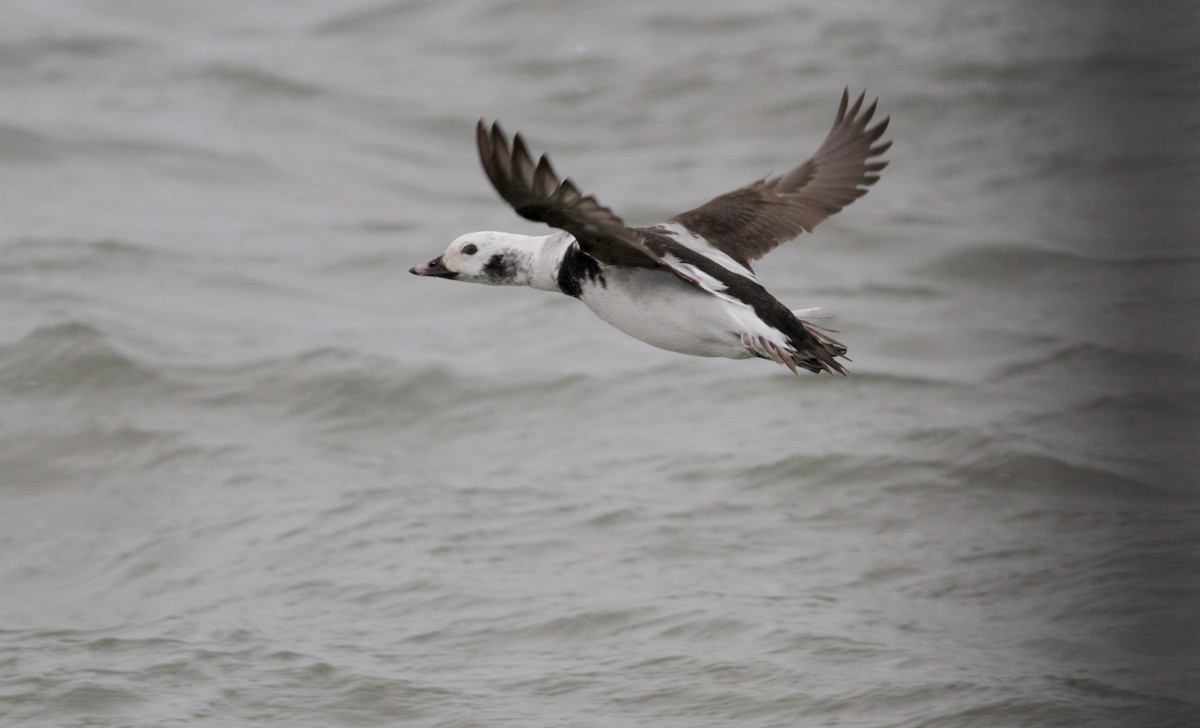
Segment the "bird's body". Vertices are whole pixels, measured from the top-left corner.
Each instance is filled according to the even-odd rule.
[[[649,269],[602,266],[603,285],[591,284],[584,287],[580,300],[601,319],[630,336],[661,349],[695,356],[737,358],[747,358],[753,355],[740,343],[739,332],[756,326],[754,317],[742,315],[744,307],[726,301],[680,281],[669,273]]]
[[[579,280],[580,300],[601,319],[632,337],[662,349],[695,356],[741,358],[753,356],[740,342],[740,332],[757,328],[758,320],[748,306],[688,283],[662,269],[601,264],[596,277],[585,275]]]
[[[792,312],[763,288],[748,263],[813,226],[863,194],[886,163],[867,161],[890,146],[876,143],[888,120],[868,128],[874,104],[860,116],[861,96],[847,114],[848,96],[844,94],[835,125],[815,157],[781,177],[761,180],[653,227],[631,228],[589,196],[582,196],[569,180],[560,182],[544,156],[535,166],[518,134],[511,149],[498,125],[477,127],[481,157],[490,181],[519,214],[562,229],[544,237],[495,232],[473,233],[459,237],[436,260],[412,268],[414,274],[498,285],[523,285],[575,296],[604,321],[631,336],[659,348],[694,356],[771,359],[795,372],[797,368],[845,373],[836,357],[843,357],[847,349],[816,325]]]

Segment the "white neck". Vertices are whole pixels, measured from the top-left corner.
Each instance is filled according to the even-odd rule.
[[[522,257],[521,264],[513,282],[518,285],[527,285],[535,289],[558,292],[557,276],[560,264],[567,248],[574,240],[573,236],[564,232],[557,232],[546,236],[529,236],[513,234],[507,234],[509,246],[529,254]]]

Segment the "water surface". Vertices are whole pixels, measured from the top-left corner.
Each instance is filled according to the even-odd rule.
[[[1200,718],[1196,304],[1200,63],[1194,9],[1162,2],[1156,14],[1091,3],[837,3],[218,2],[10,0],[0,32],[0,713],[8,725],[583,726],[1189,726]],[[474,121],[497,117],[632,224],[652,224],[729,189],[800,162],[824,138],[844,86],[878,95],[895,143],[882,181],[848,210],[757,266],[770,288],[793,307],[822,305],[852,352],[850,377],[792,376],[774,364],[679,357],[622,336],[565,296],[416,279],[406,271],[470,229],[534,232],[490,191],[473,154]]]

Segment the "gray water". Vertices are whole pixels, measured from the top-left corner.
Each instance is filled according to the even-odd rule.
[[[1200,19],[1193,5],[1078,2],[643,2],[4,0],[0,23],[0,724],[15,726],[1200,726],[1200,340],[1197,321],[1200,213]],[[472,229],[538,232],[491,192],[474,156],[473,123],[497,117],[632,224],[650,224],[806,157],[824,137],[844,86],[878,95],[895,143],[882,179],[863,200],[756,266],[773,292],[793,307],[822,305],[852,352],[850,377],[794,376],[767,362],[686,358],[623,337],[566,296],[414,278],[406,270]]]

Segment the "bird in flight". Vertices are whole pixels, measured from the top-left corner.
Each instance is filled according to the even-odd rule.
[[[800,369],[845,374],[846,347],[806,316],[815,309],[791,310],[765,289],[749,265],[780,245],[805,233],[867,192],[888,162],[878,159],[892,143],[879,141],[889,124],[887,117],[871,126],[877,103],[863,108],[864,94],[851,104],[846,89],[830,132],[812,157],[783,175],[758,180],[654,226],[632,227],[590,195],[583,195],[569,178],[561,181],[544,154],[535,164],[520,133],[509,142],[499,123],[477,125],[477,143],[484,171],[497,192],[519,215],[557,229],[546,236],[487,231],[458,236],[439,257],[410,269],[414,275],[496,285],[523,285],[576,297],[602,319],[630,336],[660,348],[689,355],[738,359],[756,357],[776,362],[798,375]]]

